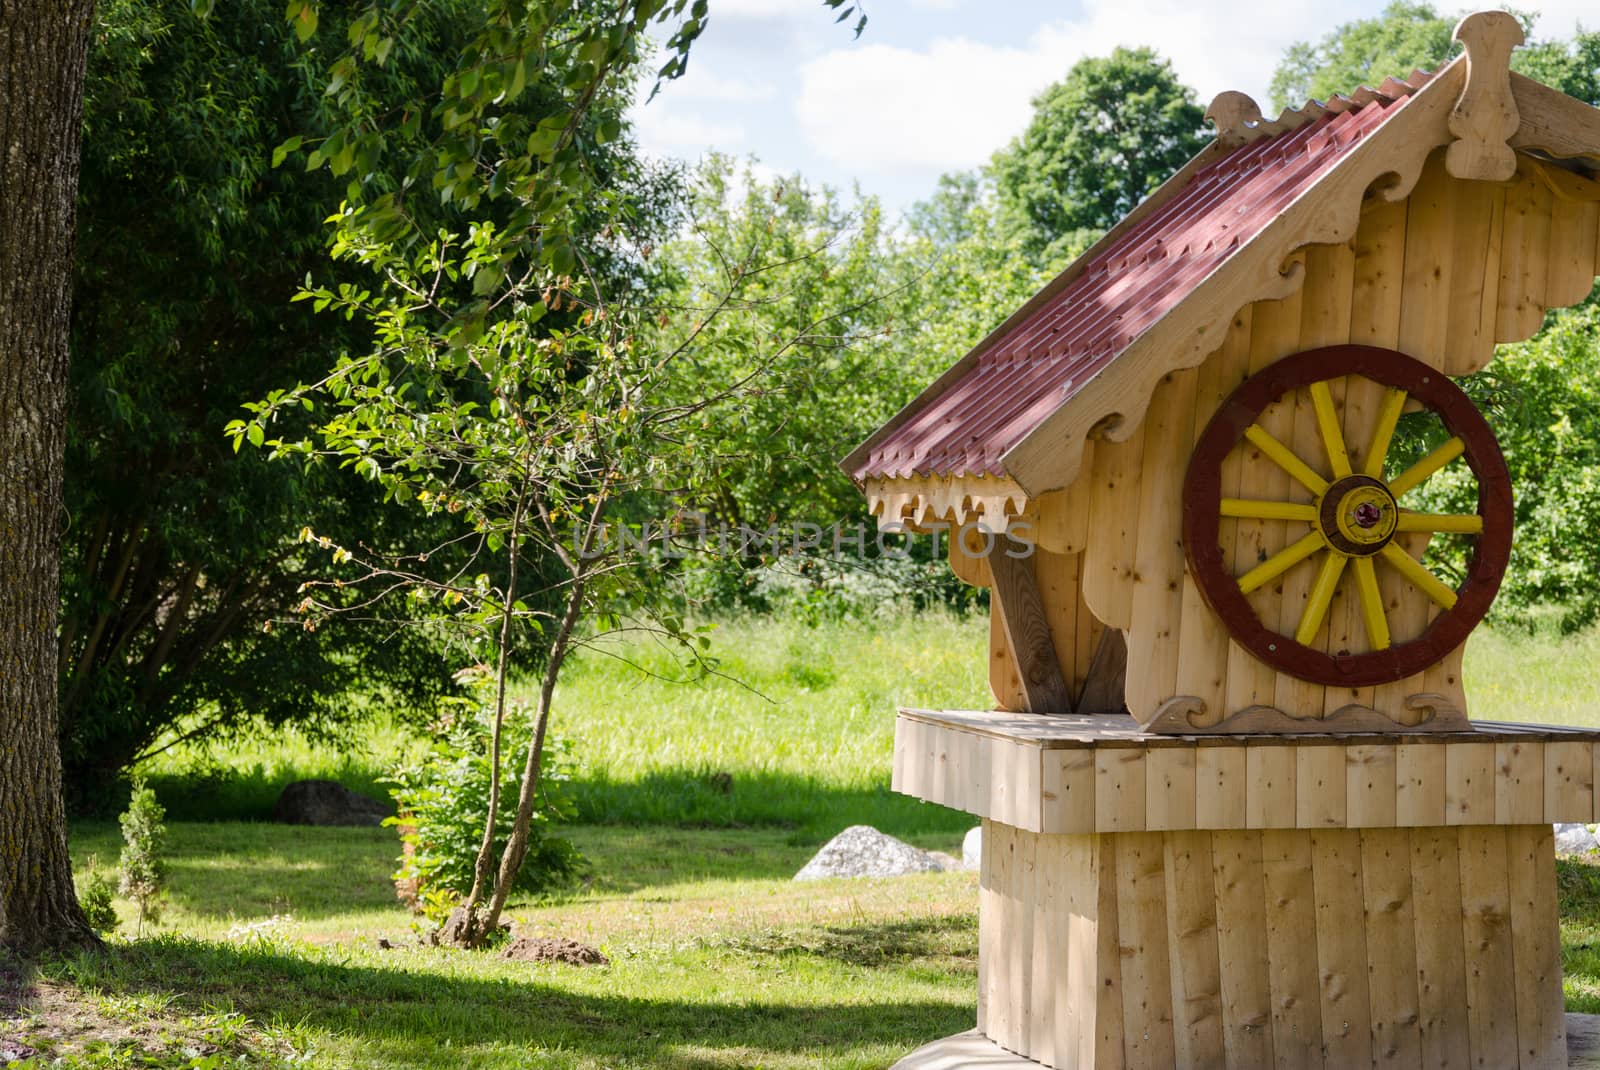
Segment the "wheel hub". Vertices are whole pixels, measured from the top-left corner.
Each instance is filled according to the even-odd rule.
[[[1382,481],[1365,475],[1351,475],[1334,482],[1322,496],[1318,510],[1318,526],[1331,547],[1341,554],[1352,557],[1373,556],[1392,540],[1396,530],[1400,509],[1393,495]]]

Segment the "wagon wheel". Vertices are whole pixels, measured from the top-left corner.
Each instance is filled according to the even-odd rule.
[[[1313,350],[1285,358],[1244,383],[1220,408],[1197,442],[1184,486],[1183,533],[1190,569],[1203,596],[1236,641],[1268,665],[1310,682],[1351,687],[1398,681],[1437,663],[1468,636],[1492,603],[1509,558],[1512,526],[1511,478],[1491,429],[1469,398],[1442,373],[1400,352],[1349,344]],[[1312,494],[1311,503],[1225,497],[1222,492],[1223,459],[1245,441]],[[1329,386],[1355,374],[1387,387],[1360,471],[1354,469]],[[1290,522],[1289,545],[1237,575],[1228,567],[1218,538],[1223,517]],[[1470,467],[1478,486],[1477,512],[1458,516],[1413,512],[1400,505],[1405,496],[1460,457]],[[1473,553],[1465,582],[1453,590],[1393,540],[1406,532],[1451,533],[1473,537]],[[1412,400],[1438,415],[1450,438],[1400,474],[1385,477],[1384,465],[1399,417]],[[1259,425],[1258,419],[1270,404],[1298,389],[1308,392],[1322,446],[1320,457],[1300,456]],[[1351,572],[1370,651],[1334,655],[1312,646],[1346,569]],[[1294,633],[1285,635],[1260,619],[1247,596],[1302,565],[1317,571]],[[1378,582],[1379,569],[1393,569],[1441,611],[1418,637],[1395,642]]]

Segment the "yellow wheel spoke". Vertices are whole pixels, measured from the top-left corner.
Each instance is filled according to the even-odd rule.
[[[1249,594],[1278,576],[1326,545],[1325,539],[1320,532],[1314,530],[1293,544],[1270,557],[1240,577],[1238,582],[1242,593]]]
[[[1324,560],[1308,597],[1308,601],[1295,635],[1295,640],[1303,645],[1309,645],[1315,638],[1327,613],[1339,580],[1349,559],[1338,553],[1330,551]]]
[[[1414,559],[1395,543],[1388,543],[1381,552],[1384,558],[1409,581],[1423,591],[1433,601],[1445,609],[1453,608],[1457,600],[1456,593]]]
[[[1460,515],[1446,514],[1433,514],[1402,511],[1397,519],[1396,531],[1401,532],[1420,532],[1482,534],[1483,529],[1483,517],[1473,514]]]
[[[1221,515],[1227,517],[1251,519],[1282,520],[1314,522],[1316,518],[1316,507],[1310,504],[1246,499],[1222,498],[1221,503]]]
[[[1354,559],[1355,576],[1361,611],[1369,643],[1373,650],[1382,650],[1390,647],[1391,639],[1381,593],[1378,586],[1374,565],[1370,557],[1359,557]]]
[[[1327,381],[1320,381],[1310,384],[1309,389],[1318,426],[1334,477],[1338,479],[1351,475],[1352,471],[1338,416]]]
[[[1396,388],[1389,388],[1386,392],[1368,448],[1363,473],[1370,477],[1382,479],[1385,462],[1399,418],[1403,412],[1407,397],[1406,391]]]
[[[1412,466],[1389,484],[1389,490],[1394,497],[1399,498],[1424,482],[1463,453],[1465,445],[1460,437],[1453,437]]]
[[[1245,437],[1281,468],[1314,494],[1320,496],[1330,485],[1288,448],[1258,424],[1252,424],[1245,432]]]

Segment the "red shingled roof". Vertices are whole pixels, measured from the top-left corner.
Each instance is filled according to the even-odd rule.
[[[1094,257],[1060,292],[1022,319],[988,339],[974,365],[942,391],[916,400],[851,470],[856,480],[924,475],[1003,475],[1000,458],[1118,356],[1135,338],[1183,300],[1196,284],[1207,277],[1406,103],[1409,95],[1394,99],[1369,93],[1367,102],[1338,113],[1325,113],[1299,127],[1244,143],[1193,174],[1187,183],[1120,237],[1087,255]]]

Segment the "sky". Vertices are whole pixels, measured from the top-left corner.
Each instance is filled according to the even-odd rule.
[[[794,173],[847,190],[855,184],[896,212],[933,192],[940,174],[979,166],[1027,125],[1031,99],[1084,56],[1105,54],[1118,45],[1152,47],[1169,59],[1203,104],[1225,89],[1243,90],[1267,107],[1271,73],[1289,43],[1321,37],[1337,23],[1376,15],[1386,0],[1349,0],[1334,6],[1320,0],[1267,0],[1242,17],[1239,3],[1211,0],[865,0],[870,22],[859,40],[852,35],[853,18],[837,25],[820,0],[711,0],[708,27],[692,49],[688,73],[633,110],[640,145],[649,153],[694,161],[710,150],[759,159],[764,171]],[[1600,24],[1595,0],[1519,0],[1518,9],[1540,11],[1535,37],[1570,36],[1582,16],[1585,26]]]

